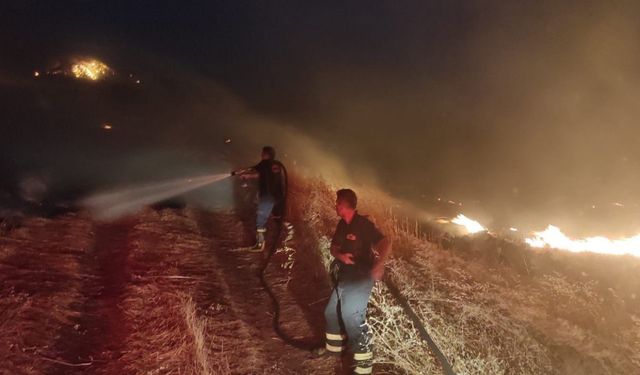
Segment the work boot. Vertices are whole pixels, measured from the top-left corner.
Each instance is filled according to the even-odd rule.
[[[265,235],[264,237],[265,232],[262,230],[258,230],[257,232],[255,245],[252,248],[252,250],[256,250],[263,251],[265,247]]]
[[[337,352],[333,352],[328,350],[324,347],[320,347],[313,349],[311,352],[314,358],[323,358],[336,357],[340,356],[341,353]]]
[[[363,353],[354,353],[354,359],[355,367],[353,371],[353,375],[365,375],[372,374],[373,370],[373,352],[365,352]]]

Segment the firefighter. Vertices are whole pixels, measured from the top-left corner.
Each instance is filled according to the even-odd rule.
[[[316,355],[334,354],[339,355],[347,348],[354,356],[354,374],[372,374],[373,355],[371,343],[371,334],[366,319],[367,305],[375,282],[382,279],[385,263],[391,252],[391,240],[382,233],[371,220],[357,212],[357,197],[354,191],[349,189],[337,190],[336,212],[340,219],[331,243],[331,254],[335,258],[332,267],[334,284],[329,301],[325,309],[326,329],[325,347],[316,351]]]
[[[266,229],[268,219],[272,216],[277,219],[281,218],[284,213],[284,209],[286,182],[286,172],[283,164],[275,159],[276,155],[275,149],[269,145],[262,148],[261,161],[255,166],[245,169],[232,172],[232,175],[239,176],[242,180],[251,179],[258,179],[259,192],[258,193],[258,203],[256,217],[256,243],[252,248],[255,250],[264,250]]]

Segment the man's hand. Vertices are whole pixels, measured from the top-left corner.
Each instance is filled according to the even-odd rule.
[[[378,258],[371,271],[371,277],[376,281],[380,281],[384,274],[386,261],[389,256],[391,252],[392,242],[389,237],[383,237],[375,246],[375,248],[378,252],[380,254]]]
[[[379,281],[382,280],[385,270],[385,268],[384,263],[379,263],[374,266],[371,271],[371,276],[375,281]]]
[[[355,264],[354,259],[353,261],[354,255],[351,253],[339,253],[335,255],[337,259],[341,261],[343,263],[349,265]]]

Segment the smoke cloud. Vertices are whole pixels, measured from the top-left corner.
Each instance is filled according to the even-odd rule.
[[[27,44],[0,68],[2,82],[19,82],[51,59],[74,54],[101,58],[121,74],[136,73],[143,81],[138,88],[115,82],[95,85],[70,81],[38,81],[36,85],[3,85],[0,91],[3,104],[3,173],[8,176],[45,173],[54,187],[63,192],[77,186],[102,187],[126,182],[141,183],[212,173],[256,163],[262,145],[276,146],[281,160],[342,185],[377,186],[419,208],[436,211],[447,200],[464,203],[460,210],[490,227],[541,229],[552,222],[573,235],[635,234],[640,226],[637,192],[640,156],[637,127],[640,53],[638,49],[640,5],[634,2],[545,1],[421,2],[400,5],[373,1],[365,4],[272,6],[256,9],[242,5],[211,9],[185,5],[182,16],[160,6],[152,18],[140,17],[138,26],[115,29],[93,8],[90,28],[85,20],[60,26],[57,38],[43,41],[26,35]],[[35,17],[29,6],[20,7],[6,24],[5,42],[27,30],[19,23]],[[145,29],[157,22],[172,22],[172,31],[151,33]],[[89,6],[79,2],[70,12],[82,16]],[[220,14],[219,20],[205,20],[200,14]],[[114,125],[110,133],[100,127],[106,121]]]

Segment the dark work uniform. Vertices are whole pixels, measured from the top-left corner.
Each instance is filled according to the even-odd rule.
[[[257,229],[260,233],[266,231],[266,225],[268,220],[272,213],[277,216],[282,216],[284,205],[285,186],[284,168],[283,164],[276,160],[263,160],[252,168],[259,173],[259,197],[256,223]]]
[[[326,328],[326,349],[331,352],[338,353],[345,349],[345,340],[349,349],[354,355],[356,365],[355,374],[370,374],[372,369],[372,353],[369,328],[366,322],[366,311],[374,281],[371,276],[371,271],[375,261],[375,256],[372,247],[385,237],[370,220],[356,212],[350,224],[341,219],[332,240],[332,246],[338,246],[340,253],[350,253],[354,255],[354,265],[348,265],[336,260],[338,268],[336,282],[325,310]]]

